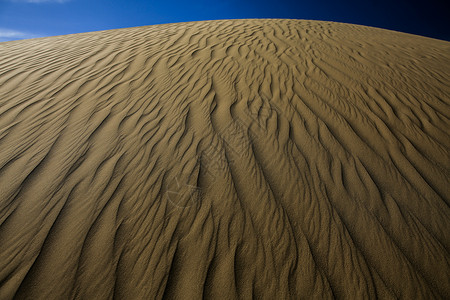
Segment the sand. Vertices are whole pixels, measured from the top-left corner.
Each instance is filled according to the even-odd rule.
[[[159,25],[0,43],[0,299],[197,299],[202,297],[214,299],[370,299],[396,299],[450,298],[450,42],[364,26],[318,21],[264,19],[260,20],[227,20]]]

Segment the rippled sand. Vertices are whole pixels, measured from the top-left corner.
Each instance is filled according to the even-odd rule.
[[[223,299],[400,298],[450,298],[450,42],[368,27],[328,22],[272,19],[268,20],[230,20],[169,24],[0,43],[0,299],[106,299],[201,298]]]

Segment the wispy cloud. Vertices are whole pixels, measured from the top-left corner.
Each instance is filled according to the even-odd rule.
[[[71,1],[69,0],[10,0],[11,2],[26,3],[65,3]]]
[[[0,28],[0,42],[11,41],[13,40],[26,39],[38,37],[37,35],[25,32],[14,30]]]

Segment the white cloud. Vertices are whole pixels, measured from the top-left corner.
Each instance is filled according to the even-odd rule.
[[[16,30],[12,30],[8,29],[0,28],[0,42],[11,41],[13,40],[26,39],[38,37],[37,35],[25,32],[18,31]]]

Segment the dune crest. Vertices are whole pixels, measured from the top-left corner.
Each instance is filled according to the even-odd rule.
[[[450,298],[450,155],[450,42],[368,27],[330,22],[267,19],[263,20],[230,20],[169,24],[0,43],[0,299],[108,299],[199,298],[228,299],[379,298],[387,299]]]

